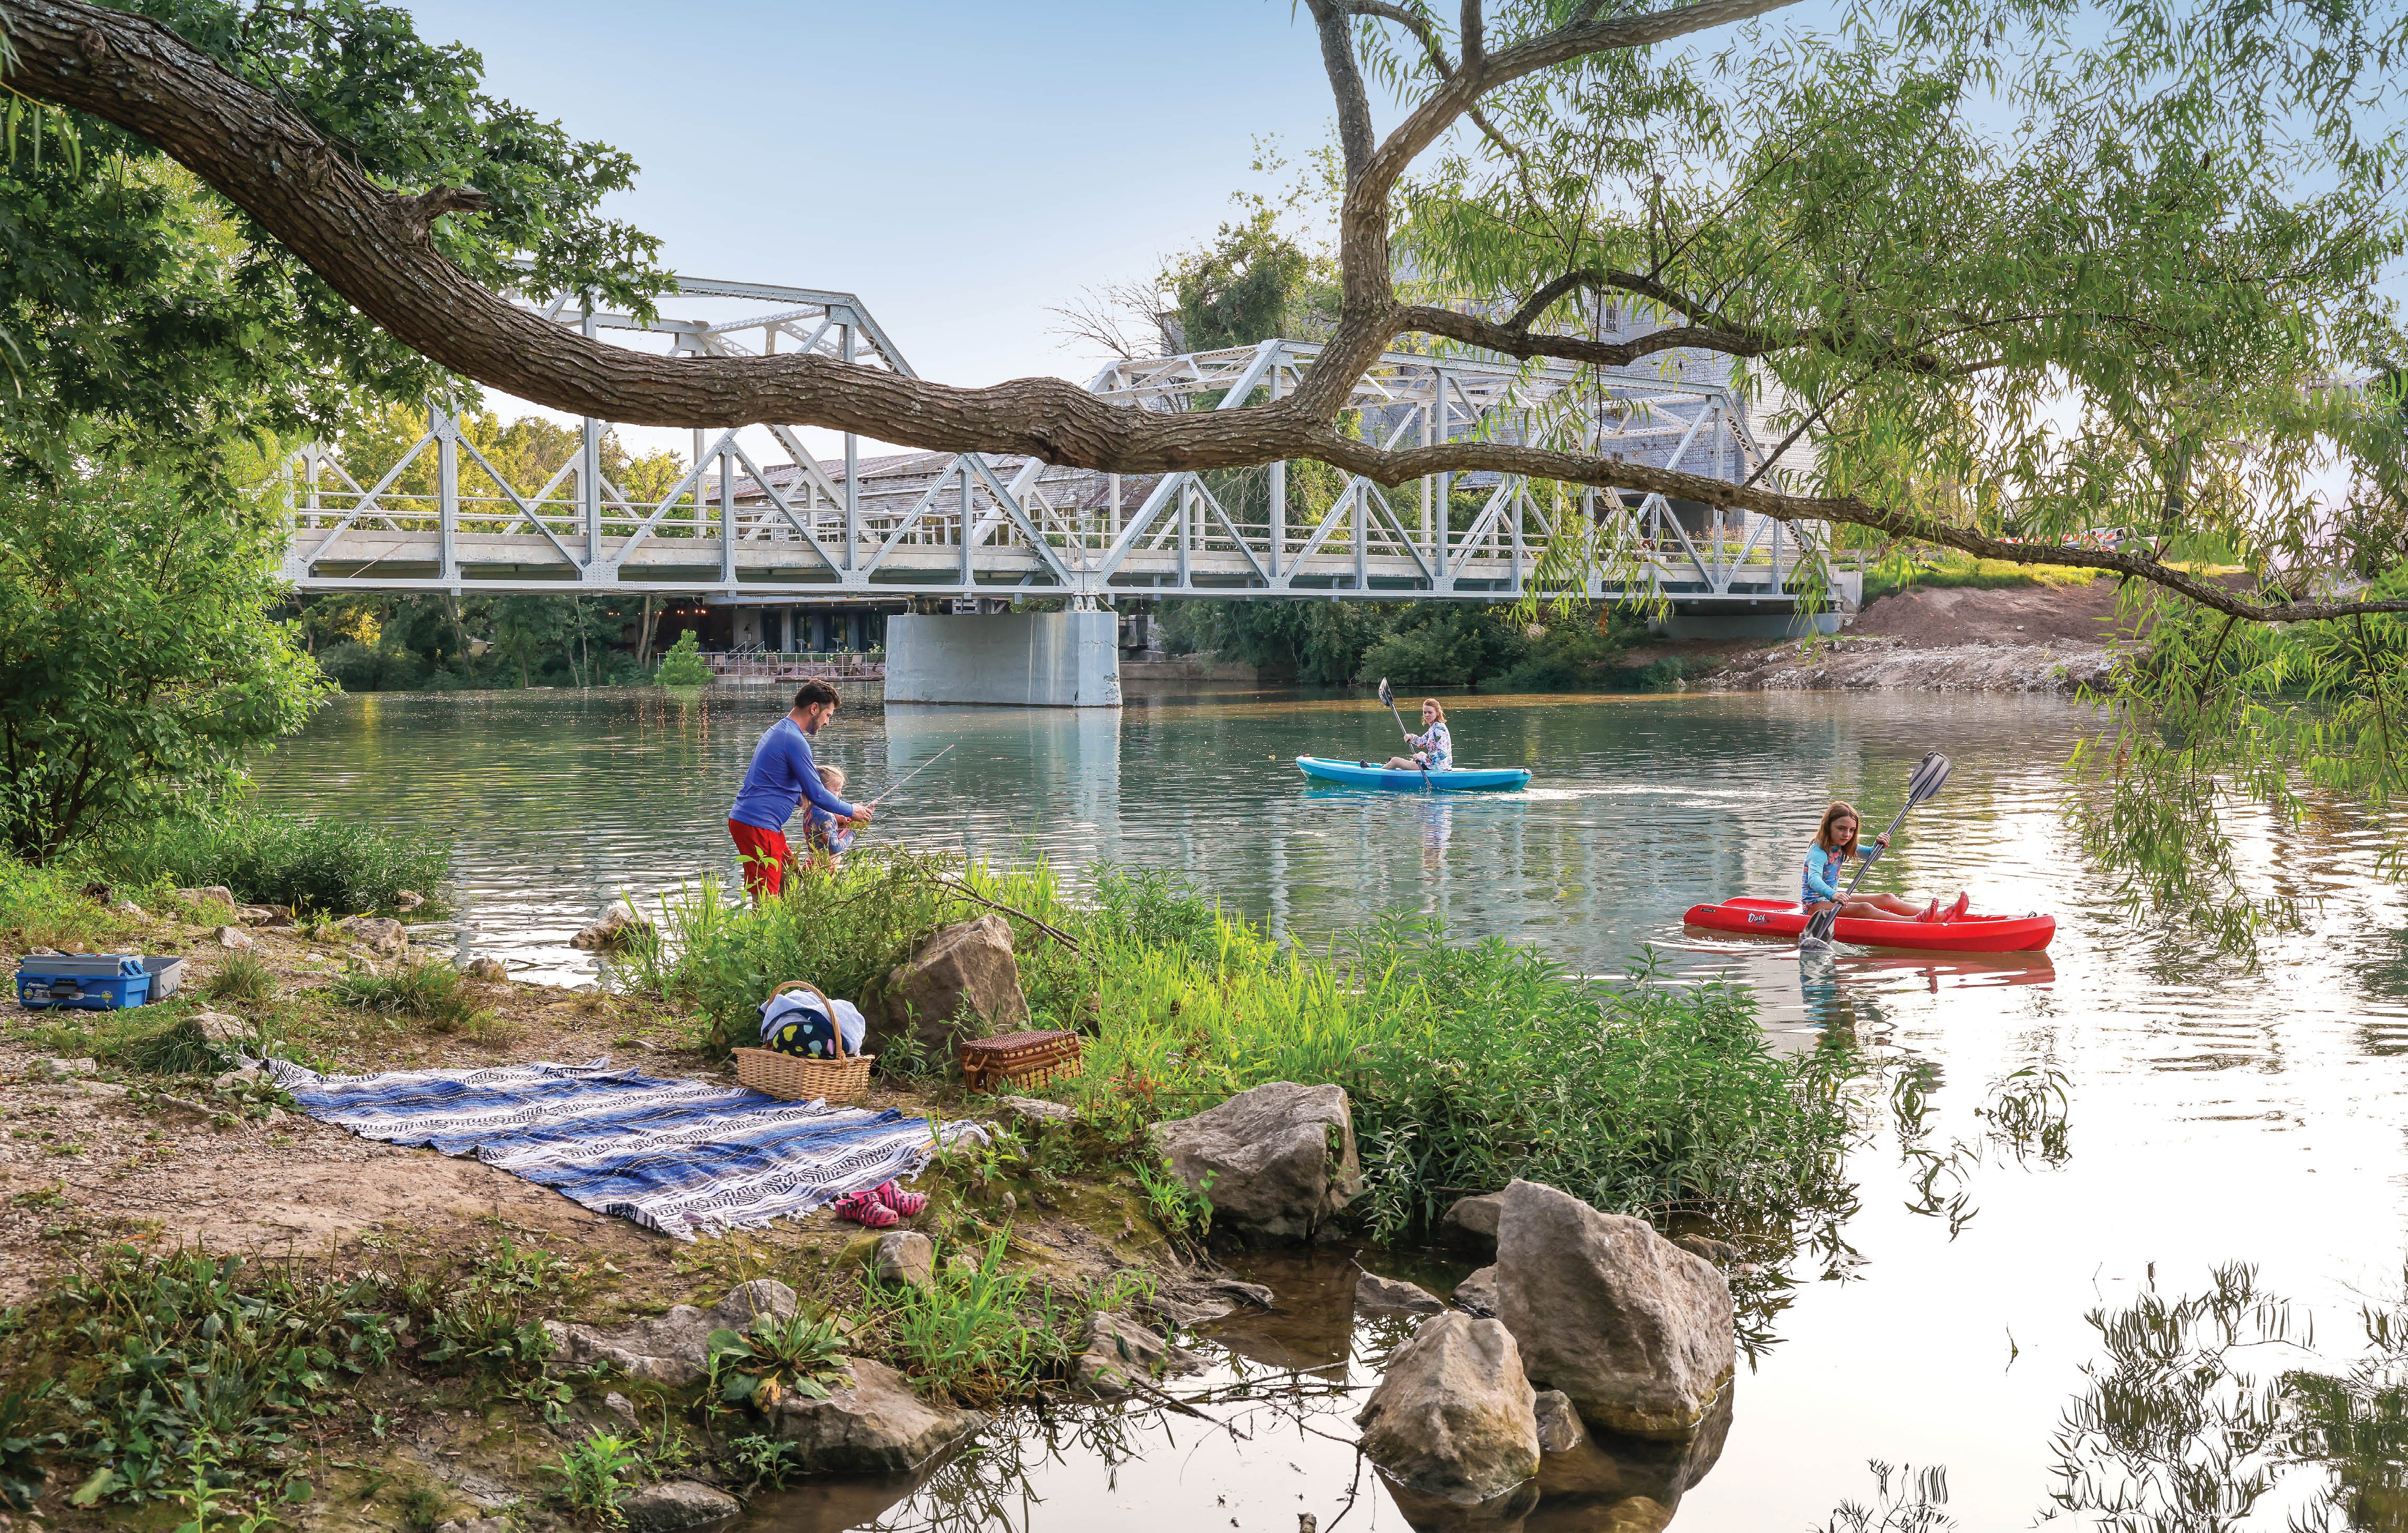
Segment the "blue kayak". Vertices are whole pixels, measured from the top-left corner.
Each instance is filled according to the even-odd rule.
[[[1363,762],[1300,756],[1295,759],[1298,767],[1308,778],[1359,787],[1419,792],[1437,791],[1513,790],[1526,787],[1531,775],[1527,770],[1512,768],[1473,770],[1458,769],[1433,771],[1394,769]]]

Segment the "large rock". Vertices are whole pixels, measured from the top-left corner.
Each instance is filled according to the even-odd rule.
[[[1500,1194],[1485,1194],[1463,1197],[1455,1202],[1440,1220],[1440,1234],[1447,1242],[1469,1249],[1491,1253],[1495,1250],[1501,1198]]]
[[[367,916],[351,916],[337,924],[337,929],[347,938],[366,947],[375,955],[388,957],[400,956],[408,947],[408,932],[399,921],[389,918]]]
[[[173,891],[176,896],[188,905],[195,907],[219,906],[233,908],[237,903],[231,888],[222,885],[179,888]]]
[[[1378,1313],[1436,1313],[1447,1308],[1443,1301],[1413,1282],[1364,1272],[1357,1281],[1354,1297],[1357,1311]]]
[[[1679,1248],[1641,1220],[1606,1214],[1555,1188],[1516,1180],[1504,1192],[1498,1225],[1498,1314],[1517,1340],[1531,1381],[1565,1392],[1593,1426],[1641,1437],[1677,1440],[1695,1434],[1733,1373],[1736,1354],[1734,1310],[1727,1283],[1712,1264]]]
[[[816,1475],[904,1474],[986,1423],[983,1415],[930,1403],[916,1397],[901,1374],[878,1362],[855,1357],[846,1364],[853,1383],[832,1388],[828,1399],[809,1399],[788,1393],[771,1410],[772,1435],[794,1445],[803,1473]]]
[[[876,1240],[871,1260],[875,1276],[883,1282],[924,1290],[934,1279],[934,1245],[928,1237],[916,1231],[899,1230],[882,1234]]]
[[[1138,1385],[1163,1372],[1189,1371],[1201,1365],[1196,1355],[1168,1343],[1161,1335],[1124,1316],[1100,1312],[1092,1315],[1085,1349],[1073,1364],[1076,1382],[1099,1397],[1117,1397],[1135,1392]]]
[[[484,982],[500,982],[508,981],[509,971],[503,960],[492,954],[480,954],[469,960],[464,970],[470,979]]]
[[[1248,1090],[1194,1117],[1158,1125],[1158,1142],[1176,1175],[1191,1189],[1203,1189],[1212,1207],[1212,1227],[1255,1240],[1307,1240],[1360,1189],[1361,1177],[1347,1096],[1340,1086],[1272,1082]]]
[[[1497,1317],[1498,1301],[1497,1269],[1493,1265],[1479,1269],[1468,1276],[1454,1289],[1452,1297],[1455,1304],[1475,1316]]]
[[[1534,1403],[1540,1446],[1543,1454],[1562,1454],[1571,1451],[1591,1440],[1575,1407],[1564,1392],[1551,1389],[1538,1392]]]
[[[642,1488],[622,1501],[618,1510],[629,1533],[667,1533],[736,1516],[743,1508],[733,1496],[693,1481],[668,1481]]]
[[[709,1311],[687,1305],[675,1306],[661,1316],[618,1327],[605,1328],[547,1321],[545,1325],[562,1360],[572,1365],[607,1364],[633,1379],[678,1388],[700,1383],[706,1377],[710,1334],[716,1329],[742,1330],[762,1313],[782,1321],[797,1311],[796,1297],[786,1284],[769,1278],[742,1283]]]
[[[1425,1321],[1410,1341],[1391,1355],[1386,1372],[1357,1416],[1363,1452],[1399,1483],[1461,1505],[1482,1503],[1509,1491],[1536,1473],[1541,1459],[1533,1387],[1526,1377],[1515,1338],[1500,1322],[1448,1312]]]
[[[637,916],[624,907],[613,907],[598,918],[579,930],[571,938],[571,946],[580,950],[610,953],[622,952],[652,930],[651,923]]]
[[[907,1039],[914,1042],[929,1066],[950,1067],[961,1039],[984,1037],[1025,1027],[1031,1014],[1022,990],[1008,922],[992,912],[976,920],[939,928],[906,961],[890,971],[872,996],[865,996],[868,1030],[864,1053],[885,1053]]]

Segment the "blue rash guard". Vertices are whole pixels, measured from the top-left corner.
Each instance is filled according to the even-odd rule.
[[[853,806],[834,795],[819,779],[809,738],[790,715],[771,726],[760,739],[742,784],[728,814],[728,819],[764,830],[781,831],[804,797],[834,817],[848,818],[857,813]]]
[[[1838,879],[1851,854],[1868,862],[1871,860],[1871,852],[1860,846],[1847,852],[1826,848],[1819,840],[1811,846],[1804,864],[1800,900],[1801,905],[1809,905],[1827,900],[1837,900],[1843,897],[1838,886]]]

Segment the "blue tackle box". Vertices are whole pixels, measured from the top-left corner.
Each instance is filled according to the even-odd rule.
[[[46,954],[22,957],[16,978],[19,1004],[33,1009],[63,1008],[105,1010],[140,1007],[175,992],[180,981],[183,959],[178,956],[148,957],[121,954]]]

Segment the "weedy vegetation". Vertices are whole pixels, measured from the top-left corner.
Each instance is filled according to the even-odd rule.
[[[1372,1233],[1389,1239],[1425,1227],[1463,1190],[1494,1188],[1517,1176],[1550,1182],[1610,1211],[1698,1211],[1760,1224],[1839,1196],[1842,1154],[1852,1130],[1841,1064],[1777,1055],[1765,1040],[1744,987],[1665,985],[1644,962],[1616,981],[1574,974],[1538,950],[1495,939],[1458,944],[1426,920],[1389,917],[1319,952],[1274,942],[1174,875],[1111,866],[1092,867],[1076,899],[1044,864],[1005,869],[896,851],[806,871],[790,898],[745,909],[709,884],[666,900],[638,974],[670,1001],[700,1011],[714,1048],[744,1036],[760,997],[778,978],[807,977],[835,995],[863,995],[938,926],[996,910],[1010,923],[1036,1026],[1082,1026],[1088,1035],[1080,1077],[1047,1088],[1129,1149],[1128,1165],[1166,1225],[1200,1235],[1208,1211],[1166,1184],[1142,1149],[1148,1122],[1188,1115],[1265,1082],[1337,1082],[1349,1090],[1369,1195],[1362,1206]]]
[[[479,999],[471,982],[460,971],[444,963],[425,960],[381,972],[355,965],[334,978],[326,987],[330,997],[342,1004],[392,1016],[423,1019],[434,1032],[480,1032],[492,1024],[493,1014]]]
[[[300,817],[243,805],[211,815],[186,816],[146,823],[93,846],[84,857],[109,881],[128,885],[226,886],[244,901],[339,914],[394,910],[403,890],[431,896],[449,880],[452,844],[440,836],[387,830],[361,821]]]
[[[209,999],[216,1002],[247,1005],[262,1004],[274,998],[278,992],[278,981],[269,967],[252,953],[237,953],[227,959],[210,974],[202,988]]]

